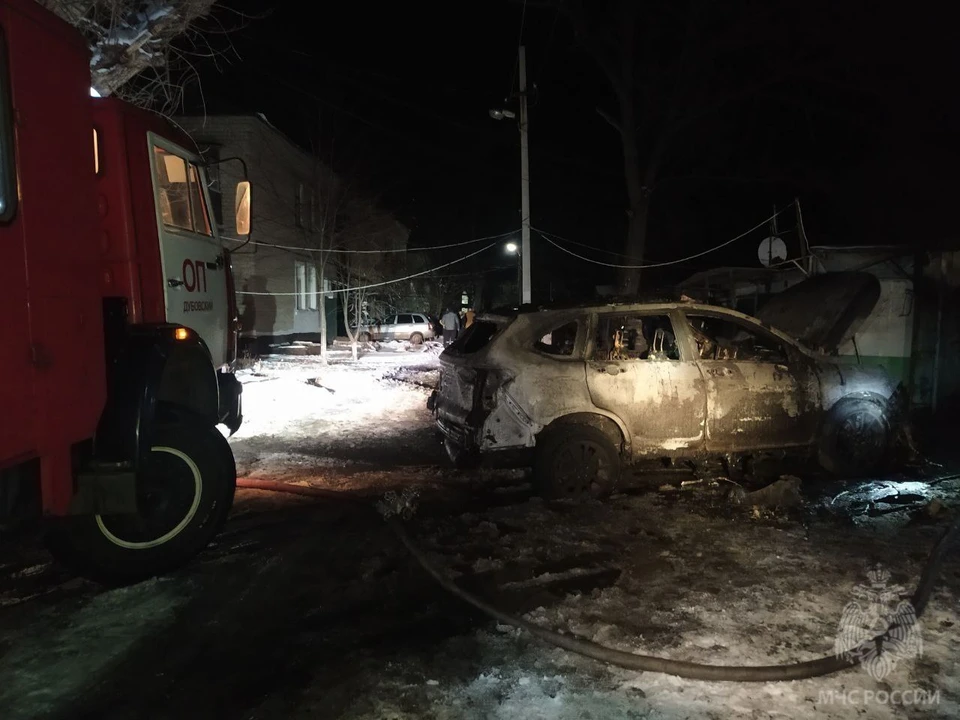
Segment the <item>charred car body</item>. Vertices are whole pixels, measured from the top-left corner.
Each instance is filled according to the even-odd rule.
[[[559,496],[607,492],[617,483],[622,465],[645,458],[687,458],[747,455],[763,451],[796,449],[816,454],[824,468],[844,476],[874,471],[885,459],[904,412],[904,391],[881,370],[846,363],[808,348],[819,346],[811,335],[805,344],[758,319],[725,308],[685,301],[610,305],[480,316],[441,356],[441,383],[428,402],[453,460],[464,461],[509,450],[532,451],[536,478],[544,495]],[[846,333],[834,323],[808,323],[827,335],[844,337],[866,314],[859,310],[829,312],[847,324]],[[846,304],[855,306],[876,293],[872,285],[861,283]]]

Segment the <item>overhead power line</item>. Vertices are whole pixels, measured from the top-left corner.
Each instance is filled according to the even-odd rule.
[[[670,266],[680,264],[703,256],[723,248],[739,240],[767,224],[773,219],[794,205],[792,203],[786,207],[770,216],[748,230],[727,241],[693,255],[669,261],[631,265],[608,263],[586,257],[565,248],[550,238],[556,238],[562,241],[567,241],[566,238],[534,228],[542,238],[555,247],[564,252],[583,261],[602,266],[621,269],[644,269]]]
[[[491,243],[482,248],[457,259],[430,269],[411,274],[400,278],[353,287],[349,287],[318,291],[325,295],[337,293],[345,293],[375,288],[402,282],[429,274],[461,262],[477,255],[495,246],[498,243]],[[284,292],[238,291],[236,295],[263,296],[299,296],[301,292]]]
[[[488,240],[495,240],[512,235],[516,235],[517,230],[507,232],[495,235],[480,237],[461,242],[418,248],[394,248],[369,250],[363,249],[328,249],[304,246],[291,246],[250,240],[250,244],[290,251],[344,254],[378,254],[428,251],[458,247],[474,244]]]

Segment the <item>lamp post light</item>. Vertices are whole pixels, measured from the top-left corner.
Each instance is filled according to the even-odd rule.
[[[518,58],[519,82],[519,126],[521,138],[521,226],[522,230],[521,245],[522,251],[518,252],[521,263],[521,304],[531,304],[530,233],[529,161],[528,154],[528,122],[526,76],[525,47],[520,45]],[[489,109],[489,116],[497,120],[517,118],[517,114],[508,109]]]

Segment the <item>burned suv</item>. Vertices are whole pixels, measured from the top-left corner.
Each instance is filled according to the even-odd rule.
[[[800,449],[815,452],[824,468],[844,476],[874,471],[886,456],[902,412],[903,392],[881,369],[858,366],[814,352],[790,336],[757,319],[729,309],[692,302],[664,302],[522,312],[510,315],[482,315],[441,356],[441,384],[428,402],[452,458],[459,462],[509,450],[530,449],[540,492],[551,497],[610,492],[618,480],[622,465],[644,458],[686,458],[747,455],[768,450]]]

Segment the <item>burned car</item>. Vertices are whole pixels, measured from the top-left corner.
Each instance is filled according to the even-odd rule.
[[[608,493],[617,483],[623,465],[645,458],[693,459],[706,456],[745,456],[763,451],[799,450],[814,453],[825,469],[844,476],[872,472],[884,462],[904,410],[904,391],[879,368],[867,368],[825,355],[760,320],[726,308],[687,301],[609,305],[480,316],[441,356],[441,383],[428,402],[451,457],[459,463],[510,450],[528,450],[540,492],[550,497]],[[848,319],[852,328],[855,315],[831,313]]]

